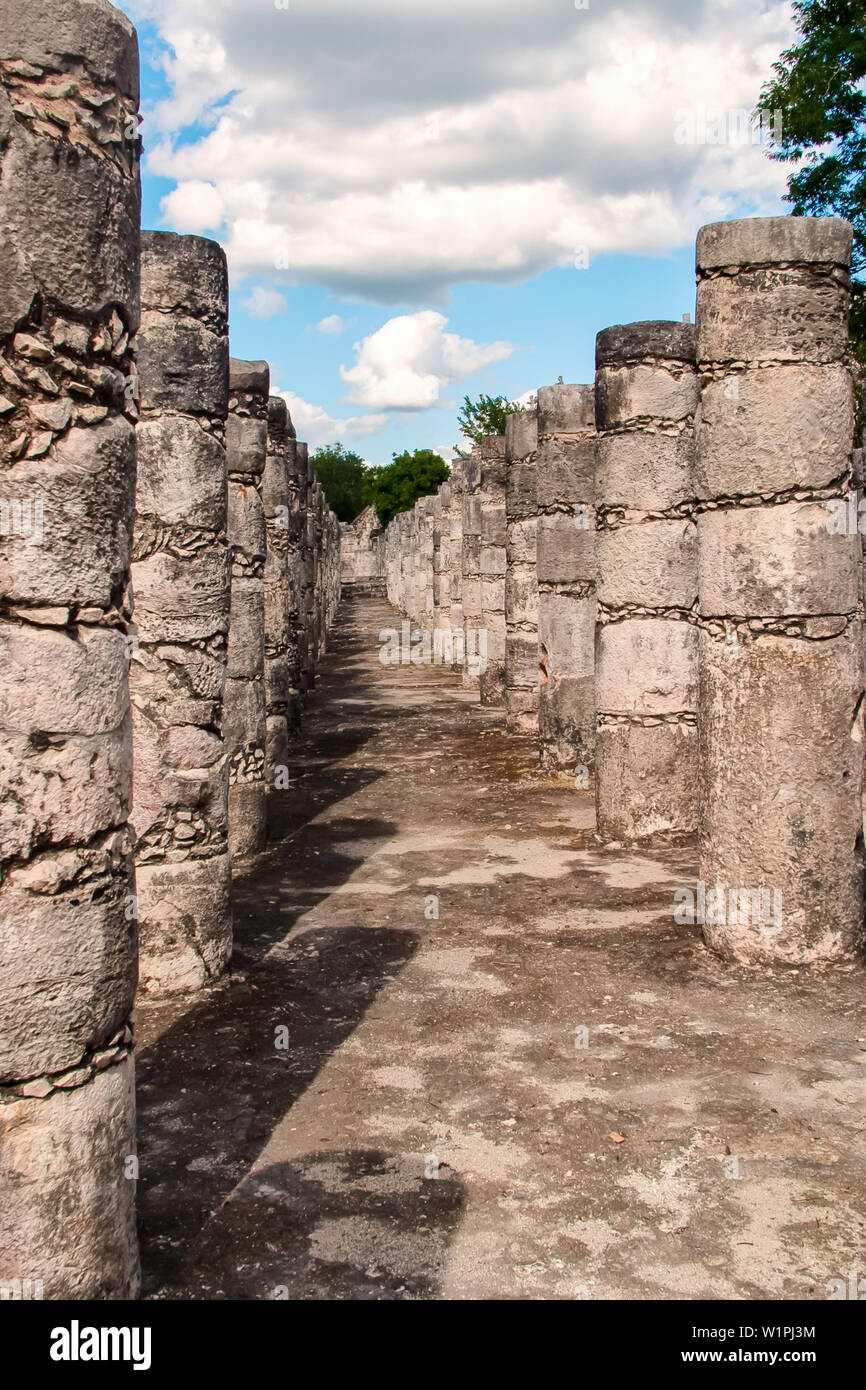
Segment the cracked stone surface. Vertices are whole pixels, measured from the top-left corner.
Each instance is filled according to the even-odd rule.
[[[293,750],[290,789],[272,817],[272,842],[254,874],[236,880],[236,942],[232,981],[193,1002],[145,1002],[137,1018],[141,1178],[139,1195],[146,1294],[155,1298],[330,1299],[825,1299],[827,1280],[857,1266],[864,1238],[866,1039],[863,964],[833,963],[808,971],[724,962],[705,948],[698,928],[674,923],[673,891],[695,881],[697,850],[691,845],[639,851],[604,847],[594,838],[592,795],[538,769],[533,740],[501,732],[502,710],[482,708],[456,675],[439,667],[382,667],[377,632],[397,622],[384,600],[353,598],[344,603],[312,698],[304,741]]]

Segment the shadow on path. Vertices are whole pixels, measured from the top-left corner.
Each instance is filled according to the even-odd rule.
[[[377,1150],[328,1150],[262,1168],[246,1179],[208,1225],[189,1256],[183,1297],[196,1298],[386,1301],[439,1297],[449,1244],[463,1216],[466,1198],[463,1183],[446,1165],[438,1169],[417,1155],[392,1156]]]

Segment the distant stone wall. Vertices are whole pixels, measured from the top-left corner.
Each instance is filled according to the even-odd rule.
[[[353,522],[340,524],[341,583],[352,587],[354,592],[384,595],[387,591],[386,568],[387,563],[385,534],[379,522],[375,508],[371,505],[364,509]]]

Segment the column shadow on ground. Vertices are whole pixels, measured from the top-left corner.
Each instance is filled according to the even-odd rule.
[[[185,1249],[254,1163],[274,1128],[364,1016],[383,984],[413,956],[418,944],[412,931],[344,926],[312,928],[286,941],[299,918],[358,868],[358,860],[327,847],[347,838],[340,822],[310,831],[321,849],[299,895],[276,865],[259,879],[257,891],[249,894],[250,914],[236,923],[236,957],[241,969],[230,982],[189,1007],[184,1001],[166,1007],[173,1019],[156,1040],[137,1054],[139,1133],[139,1214],[145,1294],[181,1278]],[[376,838],[395,833],[392,823],[371,819],[353,823],[353,834]],[[288,1050],[279,1050],[277,1028],[288,1029]]]
[[[203,1231],[188,1257],[186,1298],[385,1301],[439,1297],[449,1245],[467,1205],[464,1184],[448,1166],[438,1168],[420,1155],[390,1155],[378,1150],[333,1149],[307,1153],[290,1162],[271,1164],[246,1178]]]

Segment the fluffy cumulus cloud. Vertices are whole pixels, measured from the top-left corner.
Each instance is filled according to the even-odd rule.
[[[662,253],[689,241],[700,223],[734,214],[776,212],[786,172],[754,144],[717,136],[720,113],[729,132],[739,130],[736,113],[749,111],[792,29],[787,0],[625,0],[578,9],[567,0],[295,0],[286,9],[232,0],[130,0],[130,13],[156,24],[168,94],[145,118],[148,167],[175,183],[162,208],[167,222],[179,230],[215,232],[226,242],[233,273],[324,285],[336,293],[414,307],[444,302],[457,281],[517,282],[555,265],[581,264],[604,252]],[[353,383],[358,395],[367,389],[360,375]]]
[[[268,319],[286,313],[289,307],[285,298],[279,291],[256,285],[246,299],[242,301],[243,308],[253,317]]]
[[[343,332],[345,325],[339,314],[334,314],[325,317],[316,324],[317,331],[323,334],[339,334]]]
[[[372,409],[414,411],[452,404],[441,397],[442,390],[491,364],[508,358],[514,350],[507,342],[481,344],[445,331],[448,320],[436,311],[426,310],[392,318],[374,333],[355,345],[356,364],[350,368],[341,365],[341,375],[349,390],[346,398],[349,402]]]
[[[360,439],[379,433],[387,424],[388,418],[386,414],[374,413],[346,418],[336,418],[321,407],[311,404],[291,391],[277,390],[273,393],[282,396],[286,401],[298,438],[306,441],[311,449],[325,444]]]

